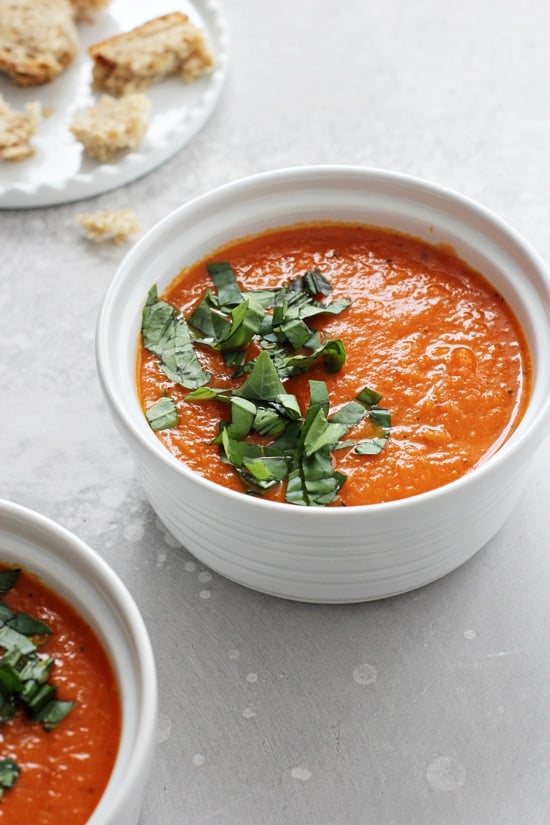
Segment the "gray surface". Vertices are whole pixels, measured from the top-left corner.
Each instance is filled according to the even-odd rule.
[[[157,760],[146,795],[141,825],[481,825],[544,825],[550,821],[550,722],[548,714],[550,663],[549,442],[540,445],[526,491],[503,531],[471,561],[443,580],[414,593],[379,603],[339,607],[290,604],[249,591],[204,570],[165,533],[146,503],[131,460],[110,421],[96,379],[93,347],[94,327],[101,298],[127,248],[88,245],[73,221],[79,211],[133,204],[145,230],[185,200],[229,180],[261,170],[311,162],[339,162],[389,168],[427,178],[477,199],[514,225],[548,261],[550,257],[550,8],[539,0],[442,3],[435,0],[331,3],[318,0],[241,2],[226,0],[224,7],[231,31],[231,64],[226,90],[213,117],[188,148],[144,179],[86,203],[29,211],[0,213],[2,276],[0,342],[0,495],[53,517],[95,547],[125,580],[146,619],[159,659],[161,714]]]

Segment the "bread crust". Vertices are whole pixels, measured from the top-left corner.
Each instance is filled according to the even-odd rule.
[[[113,36],[90,46],[88,51],[93,61],[93,87],[118,96],[142,90],[147,86],[169,75],[178,75],[185,81],[189,82],[208,72],[212,67],[214,62],[203,32],[181,12],[175,12],[151,20],[127,32]]]
[[[31,86],[44,84],[52,81],[71,64],[78,51],[78,40],[74,17],[74,10],[69,0],[0,0],[0,71],[5,73],[19,86]]]

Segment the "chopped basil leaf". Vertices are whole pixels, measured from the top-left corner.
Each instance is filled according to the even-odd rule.
[[[179,316],[175,308],[163,301],[158,300],[156,286],[152,286],[142,313],[142,333],[144,346],[160,358],[161,367],[169,379],[190,389],[206,384],[210,378],[210,374],[204,371],[194,349],[188,326],[185,320]]]
[[[288,377],[308,371],[318,360],[322,358],[328,372],[335,373],[339,371],[345,362],[346,354],[343,342],[339,340],[328,340],[311,354],[307,355],[294,355],[286,358],[281,370],[287,378]]]
[[[76,704],[74,701],[50,700],[36,716],[35,720],[42,723],[43,727],[46,731],[50,731],[64,720]]]
[[[258,481],[272,481],[279,482],[285,479],[288,472],[288,464],[284,457],[280,456],[276,457],[264,456],[253,459],[245,459],[244,465],[250,474]]]
[[[214,325],[212,309],[217,305],[216,300],[211,290],[207,290],[200,304],[194,310],[188,318],[188,324],[207,338],[212,339],[216,338],[216,333]]]
[[[7,625],[5,625],[0,628],[0,647],[8,651],[13,648],[17,648],[22,653],[29,653],[36,650],[36,646],[30,638]]]
[[[11,569],[6,569],[0,572],[0,594],[4,595],[14,586],[21,572],[20,568],[15,568]]]
[[[221,401],[229,401],[231,396],[230,392],[226,389],[220,388],[209,387],[203,386],[205,387],[200,387],[190,393],[185,395],[185,401],[203,401],[210,400],[215,398]]]
[[[358,442],[354,449],[354,453],[362,455],[375,455],[381,452],[387,442],[387,438],[381,437],[374,437],[369,439],[364,439]]]
[[[26,703],[29,714],[34,720],[38,719],[40,714],[44,709],[54,698],[57,692],[56,686],[52,684],[46,683],[47,684],[36,685],[34,689],[26,693]]]
[[[242,349],[248,345],[252,339],[258,332],[264,315],[263,308],[251,298],[242,302],[232,310],[230,317],[230,323],[227,323],[222,333],[219,337],[219,347],[222,351],[231,350]]]
[[[253,423],[255,432],[262,436],[268,436],[275,437],[281,435],[286,428],[286,418],[283,408],[269,405],[264,407],[258,407]]]
[[[3,695],[10,695],[14,693],[21,693],[24,687],[24,683],[16,669],[9,663],[0,663],[0,689]]]
[[[285,394],[284,387],[270,357],[266,352],[262,352],[256,359],[252,371],[246,380],[240,388],[238,393],[240,397],[261,401],[271,401],[276,400],[277,396]]]
[[[5,623],[13,617],[13,613],[0,598],[0,625]]]
[[[375,406],[369,407],[369,417],[372,423],[379,433],[377,436],[359,441],[355,447],[354,452],[361,455],[375,455],[381,452],[385,447],[390,435],[391,419],[391,415],[389,410]],[[381,397],[377,393],[373,393],[370,397],[377,396],[378,401]],[[365,397],[364,390],[361,396]]]
[[[221,306],[236,306],[244,300],[231,266],[227,263],[221,262],[219,263],[211,263],[207,265],[207,270],[216,287],[218,300]]]
[[[348,428],[345,424],[339,424],[327,421],[323,411],[319,411],[316,416],[305,440],[304,445],[305,454],[309,456],[327,447],[332,451],[340,441],[341,437],[346,433]]]
[[[365,387],[356,397],[358,401],[367,406],[372,406],[377,404],[383,398],[380,394],[373,390],[367,387]]]
[[[26,613],[17,613],[5,623],[12,629],[27,636],[44,635],[52,634],[51,628],[46,624],[34,618]]]
[[[294,318],[278,326],[275,331],[280,339],[288,341],[295,351],[307,346],[312,337],[312,331],[301,318]]]
[[[11,758],[0,759],[0,799],[1,799],[5,791],[13,788],[20,774],[20,766]]]
[[[178,423],[179,419],[175,403],[169,396],[163,396],[146,409],[146,417],[152,429],[156,431],[170,428],[174,426]]]
[[[389,430],[390,426],[390,413],[387,409],[381,408],[374,406],[369,410],[369,416],[372,422],[383,430]]]
[[[229,433],[227,427],[222,427],[220,438],[220,453],[222,458],[225,462],[230,464],[237,470],[243,466],[246,460],[254,459],[263,455],[264,451],[262,447],[256,443],[232,438]]]
[[[3,724],[8,721],[14,717],[18,709],[16,705],[9,699],[3,700],[0,695],[0,724]]]
[[[234,439],[243,439],[250,433],[257,413],[257,406],[245,398],[236,397],[231,399],[231,422],[227,427],[227,434]]]
[[[353,401],[346,404],[333,414],[330,422],[345,425],[347,429],[359,423],[365,417],[366,413],[365,406],[355,401]]]
[[[303,457],[298,467],[289,474],[286,496],[286,502],[294,504],[308,506],[322,506],[332,503],[335,499],[345,480],[343,474],[334,471],[329,453],[318,452],[308,457]]]
[[[20,675],[23,680],[35,682],[41,684],[45,683],[48,679],[51,672],[55,664],[55,659],[52,657],[45,657],[41,658],[37,656],[35,658],[25,657],[26,661],[24,661],[23,665],[20,669]]]
[[[308,318],[320,315],[338,315],[352,303],[349,299],[340,299],[329,304],[320,304],[310,303],[302,310],[301,315],[302,318]]]
[[[316,269],[307,271],[303,277],[304,288],[312,295],[321,294],[327,296],[331,290],[330,283],[326,277],[322,274],[320,270],[316,268]]]

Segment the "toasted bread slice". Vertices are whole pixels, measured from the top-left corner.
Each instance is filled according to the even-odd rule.
[[[101,162],[109,161],[117,152],[136,148],[140,145],[148,126],[151,103],[147,96],[140,93],[126,95],[119,99],[104,94],[96,104],[77,113],[70,127],[71,131],[83,145],[86,152],[89,156]]]
[[[139,231],[139,223],[135,214],[129,208],[121,208],[92,213],[78,214],[76,219],[84,229],[89,240],[96,242],[112,241],[118,244],[126,242],[131,236]]]
[[[0,71],[5,73],[19,86],[41,85],[52,81],[71,64],[78,50],[78,41],[74,18],[74,10],[69,0],[0,0]]]
[[[26,159],[34,154],[34,150],[29,141],[35,133],[38,124],[41,119],[41,106],[37,101],[26,104],[25,111],[21,112],[11,109],[0,94],[0,160],[8,160],[17,161]]]
[[[112,37],[90,46],[88,51],[94,62],[93,71],[93,84],[95,88],[104,90],[110,94],[118,96],[142,90],[150,84],[170,75],[177,74],[185,81],[192,81],[210,70],[214,61],[205,39],[204,33],[180,11],[153,19],[130,31]]]

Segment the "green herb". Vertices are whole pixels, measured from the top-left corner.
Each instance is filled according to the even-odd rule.
[[[156,287],[154,285],[149,292],[148,298],[143,312],[142,325],[142,331],[144,346],[159,357],[162,369],[169,379],[186,387],[192,389],[207,383],[210,377],[202,368],[194,350],[186,321],[180,317],[174,307],[164,301],[158,300]]]
[[[173,427],[178,423],[179,419],[175,403],[169,396],[163,396],[149,407],[146,411],[146,417],[152,429],[157,431]]]
[[[217,398],[230,404],[230,422],[222,421],[215,441],[219,446],[222,460],[233,466],[248,491],[260,493],[287,479],[286,502],[309,506],[323,506],[335,500],[347,477],[334,470],[331,454],[334,450],[349,447],[362,454],[376,454],[385,446],[389,432],[389,411],[367,403],[381,397],[367,388],[329,418],[329,399],[325,382],[310,380],[310,401],[306,414],[302,416],[296,397],[286,393],[269,358],[263,352],[256,360],[252,373],[239,389],[231,390],[202,388],[187,395],[186,400],[201,401]],[[342,441],[349,429],[362,421],[367,415],[382,434],[369,439]],[[275,439],[266,447],[246,438],[255,435],[272,435]],[[379,418],[384,421],[384,429],[380,430]]]
[[[364,387],[353,400],[341,407],[331,416],[326,384],[322,381],[310,381],[310,403],[303,414],[295,396],[286,393],[284,383],[289,377],[307,372],[320,361],[329,373],[341,371],[346,359],[345,345],[340,339],[323,339],[308,323],[312,317],[341,314],[350,304],[350,299],[327,300],[331,290],[330,283],[318,269],[310,270],[276,289],[241,291],[230,264],[221,262],[206,265],[214,288],[207,289],[186,322],[176,308],[158,298],[155,285],[150,291],[143,312],[142,327],[144,346],[160,358],[162,368],[170,378],[191,391],[185,395],[185,401],[201,403],[216,399],[229,405],[229,420],[220,422],[216,439],[222,461],[234,467],[248,492],[261,494],[275,485],[286,482],[286,501],[307,506],[323,506],[336,500],[347,476],[334,470],[332,452],[348,448],[361,455],[376,455],[386,446],[390,432],[390,412],[378,405],[382,395],[370,388]],[[226,366],[234,369],[233,376],[244,379],[237,389],[218,388],[209,384],[211,376],[202,369],[198,353],[201,347],[216,349],[222,353]],[[178,420],[175,403],[164,395],[146,410],[146,416],[152,428],[158,430],[175,426]],[[372,425],[374,436],[356,441],[345,438],[349,430],[367,417]],[[252,341],[261,349],[257,356],[247,360],[247,349]],[[258,442],[258,436],[273,439],[266,446]]]
[[[24,712],[28,718],[41,724],[46,731],[50,731],[64,719],[74,706],[75,702],[57,700],[57,686],[48,681],[55,664],[55,658],[42,655],[37,652],[42,638],[51,634],[52,630],[48,625],[24,612],[15,613],[0,599],[0,647],[5,651],[0,658],[0,724],[9,721],[18,712]],[[5,790],[13,787],[20,773],[20,768],[12,758],[0,760],[0,800]],[[0,592],[5,595],[15,584],[20,574],[20,569],[15,568],[0,571]]]
[[[21,571],[19,568],[13,568],[0,571],[0,594],[4,595],[12,589],[20,575]]]
[[[221,306],[232,306],[237,305],[244,300],[233,271],[229,264],[224,262],[218,263],[211,263],[207,265],[208,272],[216,288],[218,301]]]
[[[10,789],[15,785],[20,773],[20,769],[16,762],[11,758],[6,758],[1,760],[0,761],[0,799],[3,797],[5,790]]]
[[[52,632],[48,625],[34,618],[26,613],[20,612],[7,621],[7,625],[19,633],[30,637],[37,635],[47,635],[52,633]]]

